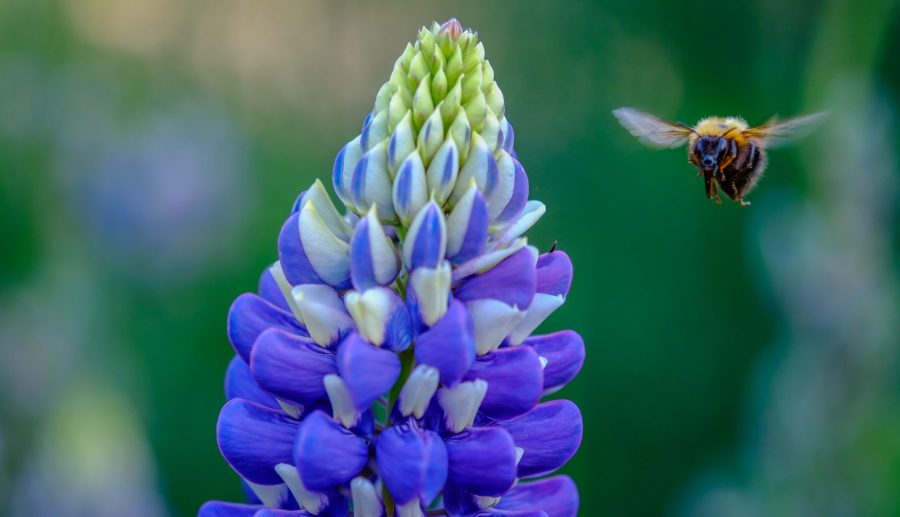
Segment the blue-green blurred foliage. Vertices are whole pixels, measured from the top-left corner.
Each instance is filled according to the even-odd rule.
[[[878,93],[893,131],[900,83],[900,23],[894,1],[674,2],[664,0],[589,2],[313,2],[233,0],[3,0],[0,14],[0,307],[12,307],[36,293],[45,316],[32,325],[53,327],[80,303],[90,315],[64,346],[81,358],[69,369],[17,363],[18,346],[42,347],[42,339],[20,340],[29,330],[0,328],[0,351],[5,355],[0,400],[0,501],[13,500],[41,442],[36,437],[58,397],[81,377],[95,377],[129,401],[151,450],[156,491],[170,513],[190,516],[206,498],[239,499],[242,490],[215,447],[215,422],[222,403],[223,370],[233,353],[224,334],[229,302],[254,287],[260,270],[275,258],[275,239],[295,196],[316,178],[329,179],[334,154],[356,133],[402,47],[422,24],[454,16],[480,32],[516,131],[516,150],[531,179],[531,197],[545,202],[549,211],[529,237],[542,250],[558,241],[575,263],[575,282],[567,303],[544,328],[574,328],[583,335],[589,356],[580,377],[558,395],[577,401],[585,419],[584,445],[565,470],[580,484],[583,515],[656,515],[673,511],[687,482],[710,465],[735,468],[749,410],[747,392],[763,351],[781,335],[778,306],[765,283],[750,217],[766,205],[710,204],[681,151],[656,152],[643,147],[617,126],[609,110],[628,104],[688,123],[710,114],[745,116],[751,123],[810,110],[840,110],[841,95],[828,94],[843,76],[863,77]],[[812,161],[795,150],[777,150],[753,202],[786,190],[801,201],[821,195]],[[32,415],[20,413],[32,396],[9,371],[19,368],[44,394]],[[809,154],[821,153],[824,139],[799,144]],[[878,215],[896,231],[896,206]],[[82,300],[84,282],[90,285],[91,300]],[[897,231],[886,236],[896,252]]]

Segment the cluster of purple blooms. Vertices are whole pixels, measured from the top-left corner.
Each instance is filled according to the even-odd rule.
[[[402,55],[358,137],[341,149],[334,166],[334,189],[348,210],[341,215],[320,181],[300,195],[278,238],[278,261],[262,273],[258,293],[238,296],[228,315],[228,335],[236,353],[226,372],[226,399],[218,420],[217,439],[224,458],[243,480],[250,504],[209,502],[200,509],[200,516],[355,515],[359,517],[445,515],[576,516],[578,492],[569,476],[550,476],[574,455],[582,439],[582,419],[577,406],[568,400],[540,401],[577,375],[584,360],[584,343],[573,330],[535,336],[531,334],[566,298],[572,279],[572,263],[561,250],[541,254],[521,236],[545,212],[542,203],[528,200],[528,179],[513,150],[513,132],[503,113],[502,99],[476,36],[453,21],[421,30],[418,41]]]

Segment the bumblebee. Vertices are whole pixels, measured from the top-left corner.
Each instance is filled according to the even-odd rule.
[[[658,148],[674,148],[688,143],[688,159],[698,170],[697,176],[704,176],[707,198],[720,203],[719,188],[727,196],[745,206],[751,204],[743,199],[754,187],[762,176],[768,161],[766,150],[785,144],[806,134],[824,117],[823,113],[809,115],[771,122],[751,128],[743,119],[736,117],[710,117],[702,119],[693,127],[682,123],[672,123],[632,108],[623,107],[612,111],[614,116],[633,135],[646,145]]]

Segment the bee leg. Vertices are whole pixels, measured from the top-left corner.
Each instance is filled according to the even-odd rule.
[[[739,201],[741,206],[750,206],[752,203],[741,198],[737,200]]]
[[[704,175],[705,187],[707,199],[713,199],[714,194],[715,186],[711,173],[706,172],[702,174]]]

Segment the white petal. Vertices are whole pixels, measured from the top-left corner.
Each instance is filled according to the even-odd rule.
[[[424,124],[419,132],[417,145],[419,152],[426,163],[430,163],[430,161],[444,140],[444,132],[443,123],[439,109],[435,109]]]
[[[310,491],[304,486],[297,470],[295,466],[285,463],[281,463],[275,466],[276,473],[282,478],[292,494],[297,501],[307,512],[316,515],[322,511],[328,504],[329,500],[326,494]],[[275,506],[266,504],[266,506],[273,507],[279,507]]]
[[[520,217],[514,221],[502,232],[502,236],[497,240],[499,244],[503,244],[522,235],[536,223],[546,212],[546,207],[541,201],[531,200],[526,203],[524,211]]]
[[[487,198],[489,218],[492,220],[500,215],[511,199],[514,192],[516,171],[515,164],[512,157],[504,150],[501,150],[497,156],[498,178],[497,187],[491,195]]]
[[[319,215],[331,231],[336,235],[346,241],[349,241],[352,236],[353,230],[342,217],[330,197],[322,182],[317,179],[311,187],[305,193],[301,201],[301,208],[309,203],[314,205]]]
[[[499,141],[500,125],[496,116],[489,110],[486,117],[485,117],[483,126],[479,133],[484,139],[489,148],[495,151],[499,149],[501,142]]]
[[[373,269],[375,278],[378,283],[383,285],[395,278],[398,272],[400,266],[398,254],[391,241],[387,236],[374,210],[370,210],[367,216],[369,223],[368,229]]]
[[[489,299],[481,299],[467,302],[467,308],[472,317],[475,334],[476,349],[477,355],[482,355],[497,349],[506,337],[524,317],[526,313],[499,300]]]
[[[263,504],[269,507],[279,507],[283,501],[287,500],[288,487],[284,484],[274,485],[261,485],[253,483],[244,479],[246,483],[257,496]]]
[[[420,502],[418,498],[415,498],[404,504],[396,506],[396,511],[397,517],[424,517]]]
[[[329,374],[324,377],[323,383],[333,409],[333,417],[340,422],[345,428],[350,428],[356,425],[360,416],[359,412],[355,408],[349,391],[343,380],[337,374]]]
[[[455,432],[460,432],[466,428],[472,426],[477,413],[488,389],[488,383],[482,379],[477,379],[473,381],[463,382],[452,388],[441,388],[438,392],[438,401],[445,414],[445,421],[448,428]]]
[[[347,308],[352,317],[361,336],[372,344],[379,346],[385,341],[386,324],[391,312],[391,299],[386,289],[378,288],[373,288],[360,293],[356,291],[347,291],[344,300]]]
[[[286,278],[280,265],[280,261],[276,261],[269,269],[269,271],[282,293],[293,314],[298,321],[302,322],[302,317],[291,293],[292,287]]]
[[[380,517],[383,512],[383,507],[374,485],[364,477],[360,476],[353,479],[350,484],[354,514],[355,517]]]
[[[337,338],[340,332],[353,326],[353,321],[345,311],[344,306],[336,291],[329,286],[321,284],[304,284],[293,287],[292,294],[302,317],[302,320],[314,341],[321,346],[328,346]]]
[[[455,282],[473,274],[484,272],[492,268],[508,257],[527,245],[527,241],[523,238],[514,241],[507,246],[481,255],[470,260],[460,265],[457,269],[453,271],[453,281]]]
[[[293,418],[299,419],[302,412],[302,407],[289,402],[286,402],[280,399],[276,399],[276,400],[283,411]]]
[[[330,284],[341,284],[349,278],[350,270],[349,244],[334,234],[327,226],[313,203],[307,203],[300,211],[298,222],[299,234],[305,253],[314,271],[321,279]]]
[[[536,293],[531,304],[526,312],[524,317],[509,334],[510,344],[517,345],[524,341],[545,319],[564,303],[565,299],[562,295],[554,295],[542,293]]]
[[[431,326],[446,313],[451,280],[451,268],[449,262],[445,261],[435,269],[421,267],[416,269],[411,275],[409,284],[416,296],[418,302],[420,314],[427,325]]]
[[[400,410],[403,416],[408,416],[413,413],[416,418],[422,418],[424,415],[433,396],[437,389],[440,375],[438,370],[432,367],[425,365],[418,365],[410,375],[399,395],[400,406]]]

